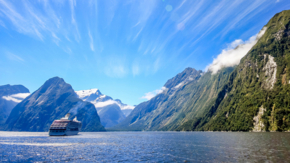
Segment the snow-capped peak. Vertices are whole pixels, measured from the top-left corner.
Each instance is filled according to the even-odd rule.
[[[85,90],[75,91],[76,93],[79,97],[80,98],[82,99],[89,96],[93,94],[100,95],[102,95],[100,91],[98,90],[100,89],[95,89],[97,88],[93,89]]]
[[[109,96],[105,95],[102,94],[99,90],[100,89],[91,89],[89,90],[85,90],[75,91],[79,98],[85,101],[91,102],[91,103],[95,105],[96,108],[101,108],[109,105],[113,105],[114,104],[119,106],[121,110],[131,109],[132,111],[134,108],[134,106],[127,105],[122,103],[121,100],[117,99],[115,100]]]

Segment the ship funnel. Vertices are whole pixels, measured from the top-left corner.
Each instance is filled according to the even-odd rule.
[[[69,116],[70,118],[70,113],[68,113],[65,115],[66,116],[60,119],[67,120],[68,120]]]
[[[70,113],[67,113],[64,118],[64,119],[68,119],[70,115]]]
[[[77,118],[77,116],[74,116],[76,117],[72,120],[74,121],[78,121]]]

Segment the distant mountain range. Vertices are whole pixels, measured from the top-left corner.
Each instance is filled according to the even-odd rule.
[[[0,124],[4,124],[10,114],[11,110],[20,102],[25,98],[30,95],[29,90],[25,87],[21,85],[8,85],[10,84],[6,85],[0,86]]]
[[[71,85],[67,84],[64,80],[58,77],[54,77],[45,82],[40,88],[22,101],[14,107],[5,123],[5,130],[12,131],[48,131],[51,124],[54,120],[64,117],[67,113],[71,113],[70,120],[76,116],[78,120],[82,122],[82,131],[105,131],[104,127],[101,125],[99,116],[94,105],[88,102],[85,102],[79,99],[77,95],[72,88]]]
[[[1,97],[0,102],[0,129],[4,126],[5,130],[18,131],[47,131],[53,120],[61,118],[67,113],[71,113],[71,117],[76,116],[83,124],[82,131],[104,131],[103,127],[111,127],[121,122],[134,108],[134,106],[130,106],[122,103],[119,99],[114,100],[109,96],[104,95],[97,89],[74,91],[70,85],[66,83],[60,78],[56,77],[51,79],[50,79],[41,87],[35,92],[30,95],[29,90],[21,85],[12,86],[8,85],[0,86],[0,93]],[[98,124],[100,120],[102,125]]]
[[[102,125],[105,127],[111,127],[119,123],[123,120],[124,120],[127,115],[134,109],[134,107],[122,103],[120,99],[113,100],[110,96],[104,95],[97,89],[89,89],[91,90],[86,90],[76,91],[76,93],[80,99],[89,102],[93,104],[97,110],[101,120]]]

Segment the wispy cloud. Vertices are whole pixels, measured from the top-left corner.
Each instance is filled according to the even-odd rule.
[[[133,76],[139,75],[140,73],[140,69],[139,64],[135,61],[132,66],[132,70]]]
[[[125,58],[122,57],[117,55],[113,55],[107,58],[107,62],[105,63],[105,67],[103,68],[106,75],[110,77],[117,78],[121,78],[127,75],[128,69],[126,63]]]
[[[53,39],[56,44],[59,45],[59,41],[61,41],[59,37],[53,32],[51,34],[53,35],[51,36],[55,39]]]
[[[110,77],[120,78],[124,77],[127,74],[126,69],[124,65],[110,65],[111,66],[107,66],[105,69],[105,71],[106,75]]]
[[[77,1],[73,0],[68,1],[70,2],[71,16],[71,21],[73,25],[74,25],[76,30],[75,37],[76,41],[79,42],[81,38],[80,33],[78,27],[78,25],[75,18],[75,10],[76,2]]]
[[[90,47],[92,51],[95,51],[94,45],[94,41],[92,36],[90,30],[88,30],[88,34],[90,39]]]
[[[226,26],[224,28],[218,35],[217,33],[217,36],[221,34],[223,36],[224,36],[239,23],[243,19],[247,16],[248,16],[248,19],[256,15],[257,14],[251,13],[257,11],[257,8],[261,7],[263,5],[262,9],[263,8],[267,7],[267,5],[271,4],[265,1],[255,1],[252,3],[240,13]]]
[[[211,64],[206,67],[206,70],[208,70],[212,72],[214,74],[224,67],[231,67],[239,64],[241,59],[245,56],[252,47],[256,44],[260,37],[261,38],[262,37],[266,30],[266,28],[264,28],[256,35],[252,36],[249,40],[245,41],[244,41],[240,39],[234,41],[215,58]]]
[[[19,56],[14,54],[10,52],[6,52],[6,57],[11,60],[21,62],[25,62],[25,60]]]
[[[66,47],[62,49],[64,50],[63,51],[70,55],[72,54],[72,51],[70,47]]]
[[[6,17],[7,18],[17,27],[19,32],[29,32],[22,26],[24,22],[24,18],[17,12],[16,11],[12,4],[10,4],[10,3],[3,0],[0,0],[0,6],[1,4],[0,11],[0,12],[4,14]]]
[[[4,27],[5,28],[7,28],[4,22],[0,20],[0,25]]]
[[[141,99],[145,99],[150,100],[151,99],[157,95],[161,93],[165,90],[166,90],[166,87],[162,87],[162,88],[151,92],[145,93],[145,95],[141,97]]]

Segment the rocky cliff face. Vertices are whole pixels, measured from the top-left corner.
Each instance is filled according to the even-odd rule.
[[[10,114],[11,110],[20,102],[30,94],[28,89],[25,87],[21,85],[8,85],[10,84],[6,85],[0,86],[0,124],[4,124],[6,120]]]
[[[210,73],[202,74],[202,72],[191,68],[187,68],[176,76],[166,82],[164,91],[156,96],[150,100],[137,105],[130,115],[122,122],[118,125],[113,127],[112,129],[131,130],[174,130],[182,124],[195,117],[201,116],[204,111],[202,107],[209,105],[213,102],[213,99],[217,97],[217,92],[224,84],[227,80],[232,68],[224,69],[219,73],[215,75],[211,75]]]
[[[82,131],[104,131],[104,127],[101,125],[99,117],[95,108],[91,103],[80,100],[70,85],[68,84],[62,79],[58,77],[54,77],[45,82],[40,88],[14,107],[11,113],[6,122],[5,129],[9,131],[48,131],[51,124],[54,120],[64,117],[67,113],[71,113],[70,119],[76,116],[78,120],[82,122]]]
[[[271,19],[265,27],[267,29],[265,33],[256,44],[241,61],[239,65],[235,69],[231,75],[229,80],[221,91],[220,91],[217,99],[206,114],[200,119],[191,124],[192,130],[213,130],[236,131],[290,131],[290,99],[289,95],[290,89],[289,79],[290,81],[290,9],[277,14]]]

